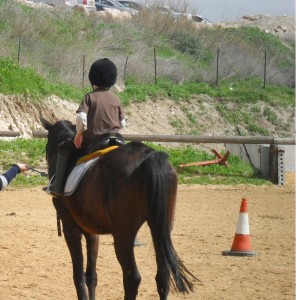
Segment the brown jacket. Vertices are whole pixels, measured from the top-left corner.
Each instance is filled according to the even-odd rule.
[[[84,133],[84,136],[90,141],[94,136],[99,135],[106,133],[113,132],[119,132],[121,127],[120,123],[125,117],[124,112],[119,99],[116,95],[108,90],[102,89],[97,89],[92,92],[87,94],[86,94],[76,112],[77,113],[83,112],[87,114],[87,129]]]

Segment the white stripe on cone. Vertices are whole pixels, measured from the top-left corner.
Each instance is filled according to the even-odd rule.
[[[236,233],[239,234],[249,235],[250,234],[249,230],[249,226],[248,213],[240,213],[239,216],[236,228]]]

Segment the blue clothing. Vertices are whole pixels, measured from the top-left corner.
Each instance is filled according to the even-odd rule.
[[[21,170],[19,166],[15,164],[13,164],[13,165],[8,171],[1,175],[0,176],[0,191],[6,187],[16,176],[17,174],[21,172]]]

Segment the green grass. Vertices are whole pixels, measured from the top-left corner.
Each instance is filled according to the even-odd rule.
[[[35,168],[40,171],[45,172],[46,165],[45,154],[46,139],[25,139],[19,138],[12,141],[6,141],[0,140],[0,165],[3,172],[4,172],[10,168],[12,164],[17,163],[24,163]],[[47,177],[42,177],[37,173],[32,171],[28,171],[27,175],[23,174],[19,174],[12,183],[11,186],[26,187],[33,186],[46,185],[48,181]]]
[[[242,184],[252,184],[256,185],[271,184],[268,180],[263,179],[258,172],[251,167],[251,165],[241,160],[237,157],[232,155],[228,158],[229,168],[218,165],[213,165],[202,167],[186,167],[181,170],[179,167],[180,164],[204,161],[216,159],[215,155],[210,152],[203,151],[199,151],[190,146],[177,148],[165,147],[156,144],[146,143],[153,148],[168,153],[170,162],[177,170],[180,184],[227,184],[231,185]],[[11,141],[4,141],[0,140],[0,165],[4,173],[13,163],[25,163],[40,171],[46,171],[45,151],[46,139],[18,139]],[[19,174],[13,182],[11,186],[24,187],[46,185],[48,182],[47,178],[43,177],[37,173],[30,171],[27,175]]]
[[[234,101],[244,103],[253,103],[259,100],[272,104],[276,103],[283,106],[291,105],[295,106],[295,92],[293,88],[274,86],[270,86],[266,89],[264,89],[261,81],[255,78],[237,82],[233,81],[222,82],[218,87],[202,82],[187,82],[181,85],[178,85],[167,79],[159,78],[157,84],[151,83],[145,83],[141,84],[133,78],[128,78],[126,82],[126,88],[124,92],[119,95],[123,103],[127,106],[132,101],[137,101],[141,102],[150,99],[162,97],[167,97],[176,101],[181,101],[191,99],[193,95],[206,94],[213,97],[220,98],[224,101]]]
[[[268,59],[272,58],[276,65],[276,67],[280,69],[285,68],[294,64],[295,42],[292,42],[292,47],[288,47],[279,37],[271,33],[264,32],[258,28],[251,26],[250,27],[244,26],[246,27],[234,28],[228,28],[217,30],[207,29],[201,32],[201,35],[209,41],[216,41],[215,43],[217,47],[221,45],[224,46],[227,42],[230,44],[235,43],[238,48],[254,50],[259,51],[263,56],[265,51],[266,51]]]
[[[25,139],[19,138],[12,141],[8,141],[0,140],[0,163],[2,167],[7,168],[14,163],[22,162],[26,163],[30,165],[39,165],[43,162],[44,164],[45,156],[45,151],[46,139]]]
[[[257,28],[253,27],[241,27],[236,34],[238,34],[243,41],[253,46],[256,45],[256,47],[263,50],[272,55],[276,57],[278,67],[283,68],[289,66],[293,61],[293,56],[291,56],[291,51],[288,47],[284,46],[279,37],[276,36],[270,33],[266,33]]]
[[[216,87],[203,82],[187,82],[181,85],[177,85],[170,80],[159,78],[157,84],[151,83],[139,83],[133,78],[127,78],[125,91],[119,95],[125,107],[131,102],[136,101],[140,102],[161,97],[166,97],[177,101],[181,101],[191,99],[193,95],[204,94],[214,97],[218,97],[227,100],[251,103],[260,100],[272,104],[276,103],[283,106],[290,105],[295,105],[295,89],[275,86],[270,86],[266,89],[263,89],[260,81],[255,78],[238,82],[223,82],[220,86]],[[88,87],[84,89],[79,89],[73,86],[61,83],[53,83],[43,78],[33,69],[21,67],[11,59],[0,59],[0,92],[4,94],[11,94],[24,95],[36,100],[40,100],[49,95],[56,95],[60,98],[79,102],[85,93],[89,91]]]
[[[119,96],[124,106],[128,106],[132,102],[143,102],[149,100],[168,98],[174,100],[184,108],[195,95],[205,94],[220,100],[216,107],[217,111],[231,124],[238,126],[241,124],[245,124],[248,131],[254,134],[269,135],[268,128],[262,128],[259,122],[263,116],[258,106],[258,112],[255,107],[250,111],[244,106],[248,103],[254,104],[259,100],[267,103],[272,106],[295,107],[295,91],[291,88],[271,86],[264,90],[256,78],[238,82],[224,82],[220,86],[216,87],[203,82],[187,82],[181,85],[176,84],[170,80],[159,78],[157,84],[151,83],[140,83],[133,78],[128,78],[126,82],[126,89]],[[0,59],[0,92],[9,95],[13,94],[22,95],[35,101],[42,101],[48,96],[55,95],[61,98],[79,103],[83,97],[85,93],[90,91],[90,88],[80,89],[73,86],[61,83],[53,83],[39,76],[35,70],[21,67],[10,59]],[[281,129],[286,125],[276,119],[276,115],[270,108],[266,108],[263,114],[266,119]],[[200,130],[198,129],[196,116],[187,111],[186,115],[191,128],[190,134],[199,134]],[[171,125],[177,129],[179,133],[184,133],[182,129],[184,124],[183,120],[173,119],[170,120]],[[238,109],[235,110],[231,109],[233,102]]]
[[[209,161],[216,159],[216,155],[208,151],[199,151],[190,146],[175,148],[164,147],[156,144],[149,144],[152,148],[168,153],[170,161],[177,170],[180,184],[224,184],[228,185],[247,184],[261,185],[264,184],[272,184],[260,175],[257,170],[254,170],[250,164],[231,154],[226,162],[230,165],[228,168],[222,165],[215,164],[206,166],[195,166],[179,168],[179,164],[185,164],[195,162]],[[224,155],[223,151],[221,154]]]
[[[1,93],[9,95],[11,94],[22,95],[29,97],[35,101],[40,100],[47,96],[52,95],[56,95],[63,99],[74,100],[76,101],[81,100],[84,93],[85,92],[81,90],[69,85],[60,83],[56,84],[49,81],[45,79],[38,75],[36,71],[30,68],[25,68],[21,67],[16,63],[9,59],[0,59],[0,89]]]
[[[210,62],[212,62],[214,55],[210,50],[204,47],[198,36],[192,34],[185,32],[187,33],[175,33],[172,37],[172,39],[175,43],[175,48],[181,52],[183,54],[188,55],[195,60],[198,61],[200,66],[203,66],[208,67]]]
[[[7,189],[16,187],[19,188],[24,188],[40,186],[47,186],[48,184],[48,180],[46,177],[42,177],[39,175],[31,171],[30,171],[25,174],[22,173],[17,175],[17,176],[11,183],[8,187],[9,188]]]

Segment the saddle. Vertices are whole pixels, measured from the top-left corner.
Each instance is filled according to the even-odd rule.
[[[100,135],[94,138],[90,143],[87,149],[87,154],[89,154],[102,149],[112,146],[120,146],[125,144],[125,142],[122,135],[118,133],[112,132],[110,133],[108,133]]]
[[[102,155],[112,150],[116,149],[116,148],[125,144],[125,142],[122,136],[118,133],[105,133],[107,134],[100,135],[96,137],[92,140],[88,146],[86,151],[83,157],[80,157],[77,162],[77,164],[79,164],[86,161],[98,156]]]
[[[124,145],[125,143],[123,138],[120,134],[116,133],[106,133],[108,134],[101,135],[94,139],[90,144],[87,150],[87,154],[78,159],[76,165],[70,173],[67,179],[64,190],[64,195],[68,196],[72,195],[75,191],[77,187],[87,170],[103,155],[118,148],[120,146]]]

